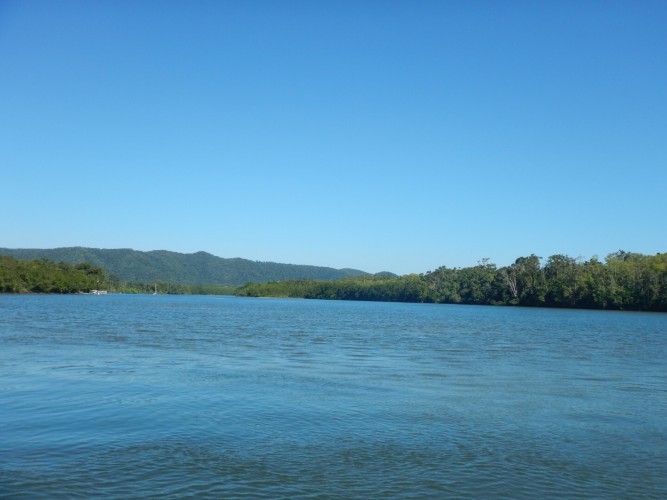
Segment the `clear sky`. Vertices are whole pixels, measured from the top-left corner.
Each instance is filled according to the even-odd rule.
[[[46,248],[70,246],[172,250],[187,253],[203,250],[222,257],[406,273],[475,265],[482,257],[504,266],[520,256],[564,254],[587,259],[621,249],[649,254],[667,250],[667,1],[654,1],[278,1],[64,1],[0,0],[0,248]]]

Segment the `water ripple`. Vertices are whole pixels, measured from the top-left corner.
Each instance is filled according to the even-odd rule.
[[[105,301],[91,301],[86,297],[0,297],[0,409],[0,497],[5,498],[503,498],[664,498],[667,494],[667,367],[667,317],[659,315],[448,306],[191,297],[105,297]]]

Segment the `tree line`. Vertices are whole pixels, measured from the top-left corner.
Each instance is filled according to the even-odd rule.
[[[607,256],[604,262],[594,257],[586,261],[562,255],[553,255],[544,261],[535,255],[517,258],[513,264],[499,268],[485,258],[474,267],[458,268],[441,267],[428,273],[397,276],[387,274],[354,276],[332,281],[307,279],[247,284],[239,288],[212,284],[182,284],[166,282],[129,282],[107,275],[103,269],[84,262],[73,265],[65,262],[53,262],[47,259],[19,260],[9,256],[0,256],[0,293],[88,293],[95,289],[121,293],[151,293],[188,294],[235,294],[241,296],[295,297],[318,299],[446,303],[455,304],[508,305],[600,309],[657,311],[667,312],[667,254],[650,255],[620,251]]]
[[[112,293],[143,294],[150,294],[155,293],[159,294],[182,295],[232,295],[237,288],[233,286],[213,284],[186,284],[162,281],[156,281],[151,283],[135,281],[123,281],[112,275],[108,280],[108,290]]]
[[[81,263],[74,265],[63,262],[55,263],[46,259],[36,260],[17,260],[9,256],[0,256],[0,293],[87,293],[108,286],[104,271],[100,268],[87,263]]]
[[[474,267],[460,268],[441,267],[431,272],[393,277],[359,276],[332,281],[300,280],[259,284],[247,284],[235,290],[238,296],[253,296],[292,297],[322,299],[388,301],[461,304],[504,305],[652,311],[667,311],[667,254],[649,255],[620,251],[609,255],[603,262],[594,257],[586,261],[563,255],[552,255],[543,264],[541,258],[535,255],[517,258],[513,264],[499,268],[485,258]]]
[[[156,291],[161,294],[207,294],[214,295],[233,294],[235,287],[212,284],[183,284],[159,281],[150,283],[119,280],[116,276],[108,276],[102,268],[84,262],[72,265],[66,262],[53,262],[46,258],[29,260],[18,260],[10,256],[0,256],[0,293],[56,293],[60,294],[83,293],[89,293],[95,290],[103,290],[113,293],[152,293]]]

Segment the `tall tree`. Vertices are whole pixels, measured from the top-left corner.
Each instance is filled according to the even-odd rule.
[[[575,307],[577,300],[576,286],[579,267],[576,260],[570,257],[563,255],[552,255],[548,259],[544,267],[544,276],[547,286],[547,290],[545,296],[545,304],[549,306],[562,307]]]

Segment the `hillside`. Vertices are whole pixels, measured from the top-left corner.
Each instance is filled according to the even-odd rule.
[[[29,260],[46,258],[52,261],[73,264],[85,262],[103,268],[107,274],[125,281],[151,282],[156,281],[175,283],[241,285],[247,283],[257,283],[295,279],[311,279],[330,280],[366,274],[362,271],[351,269],[337,269],[325,267],[252,261],[240,258],[221,258],[205,252],[186,254],[162,250],[145,252],[128,249],[99,249],[80,247],[69,247],[50,249],[14,249],[0,248],[0,255],[6,255],[22,260]]]

